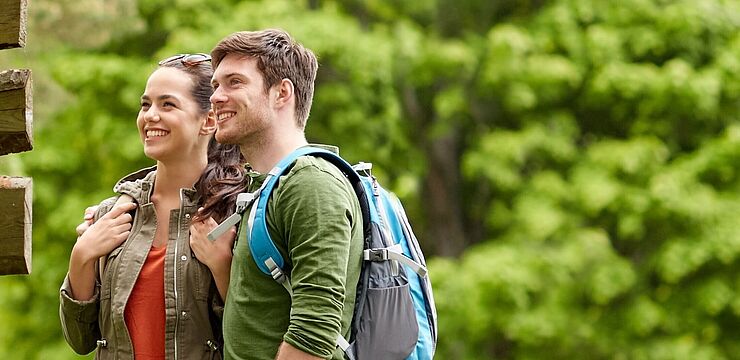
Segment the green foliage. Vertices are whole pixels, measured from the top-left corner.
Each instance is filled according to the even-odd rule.
[[[441,341],[440,352],[451,358],[671,358],[731,359],[738,349],[731,339],[737,335],[736,278],[738,267],[737,244],[740,240],[739,154],[737,94],[726,95],[736,87],[737,75],[726,72],[725,53],[737,51],[737,19],[722,13],[710,23],[668,25],[674,12],[688,11],[700,5],[693,3],[674,4],[659,12],[660,3],[634,2],[635,8],[620,4],[618,9],[591,9],[604,3],[562,1],[545,7],[527,23],[505,23],[494,26],[487,36],[490,61],[483,63],[481,90],[492,92],[504,118],[464,153],[463,171],[469,179],[489,183],[493,191],[486,222],[494,243],[472,248],[461,261],[436,260],[431,266],[438,297],[465,297],[461,302],[440,302],[442,313],[456,314],[450,319],[442,319],[440,333],[456,334],[455,341]],[[644,46],[626,41],[645,16],[656,19],[657,27]],[[680,43],[669,41],[679,29],[686,38]],[[485,318],[486,328],[469,327]],[[548,287],[520,279],[538,279]],[[590,248],[576,247],[588,238]],[[647,45],[661,50],[648,55]],[[533,265],[536,259],[547,266]]]
[[[12,331],[0,331],[0,358],[51,359],[76,358],[63,342],[56,312],[58,291],[83,208],[110,195],[112,183],[127,173],[152,163],[143,156],[134,121],[146,77],[159,59],[181,52],[208,52],[218,39],[236,30],[283,27],[318,54],[320,65],[316,95],[306,134],[311,141],[337,144],[348,160],[375,162],[375,174],[400,195],[429,254],[453,240],[439,237],[434,226],[456,222],[430,209],[440,190],[433,181],[442,178],[454,195],[435,205],[459,212],[468,247],[460,257],[433,257],[429,262],[440,319],[438,359],[734,359],[740,352],[740,295],[740,106],[740,3],[736,0],[639,0],[469,1],[435,0],[218,1],[56,2],[45,0],[32,6],[28,51],[10,53],[9,64],[29,62],[34,72],[35,150],[0,159],[0,172],[34,177],[34,255],[32,276],[0,278],[0,324],[12,324]]]

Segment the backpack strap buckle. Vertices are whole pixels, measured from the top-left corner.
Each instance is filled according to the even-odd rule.
[[[255,200],[256,196],[255,193],[239,193],[237,196],[235,212],[215,228],[209,232],[207,236],[210,241],[214,241],[232,227],[236,225],[240,222],[242,217],[241,215],[251,203]]]
[[[422,277],[426,277],[428,271],[425,266],[409,258],[403,254],[400,245],[397,244],[387,248],[367,249],[363,251],[363,259],[367,261],[374,261],[376,262],[392,260],[407,266],[416,273]]]
[[[357,164],[352,166],[353,169],[357,172],[367,172],[369,175],[369,173],[372,168],[372,163],[360,162]]]
[[[388,260],[388,252],[390,251],[386,248],[367,249],[363,251],[363,259],[367,261],[379,262]]]
[[[275,262],[272,257],[269,257],[264,263],[270,271],[273,279],[278,283],[284,287],[289,294],[292,299],[292,295],[293,297],[292,291],[292,287],[289,278],[281,268]]]
[[[394,251],[400,251],[400,245],[398,250],[395,247],[399,245],[395,245],[390,247],[384,248],[367,249],[363,251],[363,256],[364,260],[368,261],[379,262],[393,260],[393,255]],[[391,275],[396,277],[399,273],[399,266],[397,261],[391,261]]]
[[[256,197],[257,196],[253,193],[240,193],[237,195],[236,204],[236,213],[240,214],[244,212],[249,205],[253,202]]]

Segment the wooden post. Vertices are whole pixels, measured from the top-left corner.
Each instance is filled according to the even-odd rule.
[[[0,176],[0,233],[2,237],[0,244],[0,275],[13,274],[29,274],[31,270],[31,236],[32,216],[31,212],[32,206],[32,179],[25,178]]]
[[[32,149],[32,105],[31,74],[30,70],[23,69],[21,70],[7,70],[0,73],[0,155],[27,151]]]
[[[25,46],[26,36],[27,0],[0,0],[0,49],[16,48]]]
[[[31,274],[32,187],[32,179],[26,178],[0,176],[0,275],[15,274]],[[32,150],[32,108],[31,71],[24,70],[8,70],[0,72],[0,155]],[[24,47],[26,36],[26,12],[27,0],[0,0],[0,49]]]

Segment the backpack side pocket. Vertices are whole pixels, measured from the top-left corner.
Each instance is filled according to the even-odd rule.
[[[366,302],[361,315],[361,319],[354,343],[354,353],[358,360],[373,359],[405,359],[410,355],[417,343],[419,330],[414,308],[409,289],[409,283],[397,286],[384,288],[368,288]]]

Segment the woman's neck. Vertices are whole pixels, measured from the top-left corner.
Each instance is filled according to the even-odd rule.
[[[160,199],[173,198],[179,199],[179,190],[182,188],[192,188],[201,176],[207,165],[207,160],[205,156],[201,159],[197,159],[194,161],[183,161],[175,163],[170,162],[164,163],[158,160],[157,167],[157,173],[154,186],[153,196]]]

